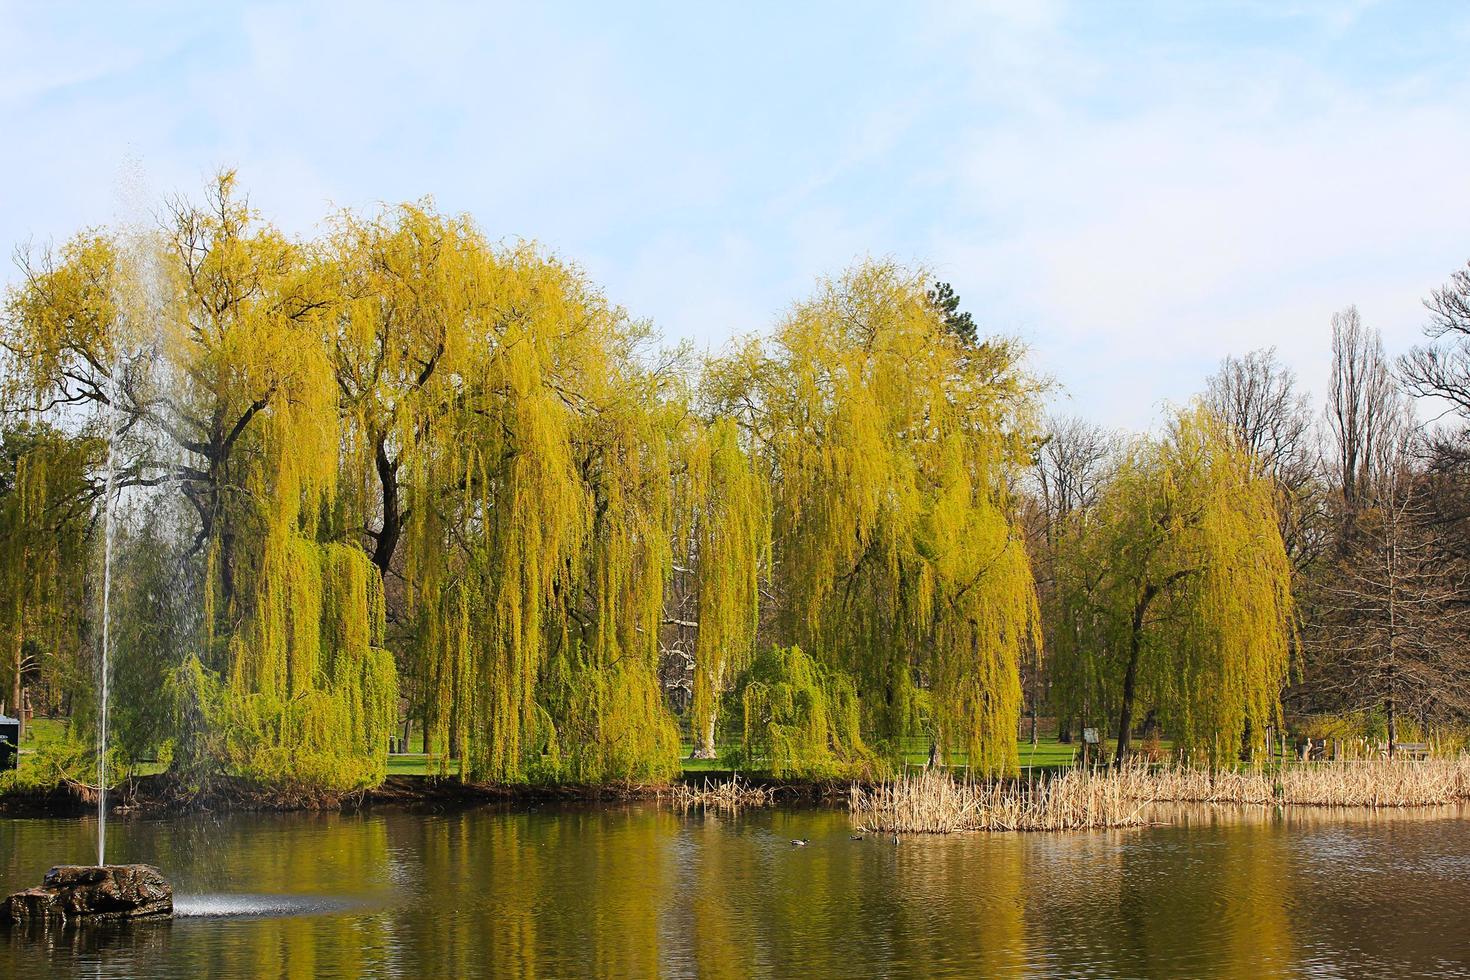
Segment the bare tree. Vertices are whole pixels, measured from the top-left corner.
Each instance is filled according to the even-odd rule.
[[[1400,373],[1407,387],[1414,396],[1442,398],[1451,404],[1453,411],[1470,420],[1470,266],[1453,274],[1450,282],[1433,293],[1424,303],[1432,316],[1424,331],[1434,342],[1414,347],[1399,360]]]
[[[1383,709],[1391,754],[1399,736],[1401,718],[1407,715],[1425,724],[1435,719],[1463,719],[1470,710],[1470,651],[1464,642],[1470,622],[1470,578],[1465,561],[1445,554],[1435,518],[1433,487],[1424,475],[1413,471],[1409,437],[1399,439],[1389,468],[1380,475],[1372,503],[1363,507],[1343,533],[1347,539],[1342,558],[1319,583],[1318,600],[1310,625],[1309,692],[1318,704],[1340,710]]]
[[[1294,464],[1309,450],[1311,414],[1306,394],[1297,391],[1295,373],[1277,360],[1275,348],[1251,351],[1242,357],[1227,356],[1207,382],[1204,401],[1214,414],[1234,429],[1242,444],[1269,472],[1276,473]]]
[[[1410,423],[1409,404],[1398,389],[1383,351],[1380,332],[1364,325],[1355,306],[1351,306],[1332,317],[1332,366],[1327,421],[1335,441],[1333,462],[1346,510],[1351,515],[1370,502],[1385,478]]]
[[[1057,524],[1075,512],[1085,510],[1095,502],[1119,445],[1119,437],[1097,425],[1075,417],[1049,419],[1046,425],[1048,436],[1038,449],[1034,471],[1037,491],[1045,516],[1045,532],[1048,542],[1053,538]]]
[[[1208,379],[1202,401],[1215,415],[1232,428],[1240,442],[1276,486],[1281,533],[1293,565],[1300,570],[1319,554],[1323,540],[1325,506],[1319,461],[1320,453],[1307,394],[1298,390],[1295,374],[1277,359],[1274,348],[1253,351],[1241,357],[1227,356],[1217,372]]]
[[[1123,441],[1117,434],[1077,417],[1052,417],[1046,421],[1047,439],[1036,449],[1031,498],[1036,503],[1027,522],[1031,539],[1030,548],[1043,610],[1043,626],[1050,649],[1057,650],[1076,642],[1075,610],[1067,608],[1057,590],[1057,540],[1073,522],[1080,520],[1097,502],[1117,458]],[[1036,715],[1042,701],[1050,700],[1056,665],[1036,657],[1026,667],[1025,685],[1031,702],[1032,744],[1036,744]],[[1071,718],[1060,717],[1058,735],[1062,742],[1071,742]],[[1063,677],[1064,686],[1077,679]]]
[[[1441,470],[1470,470],[1470,411],[1470,265],[1453,273],[1449,283],[1434,292],[1425,302],[1431,318],[1424,330],[1431,342],[1413,348],[1398,360],[1399,373],[1406,389],[1416,398],[1438,400],[1442,409],[1439,415],[1451,414],[1458,417],[1460,426],[1435,432],[1426,442],[1434,465]]]

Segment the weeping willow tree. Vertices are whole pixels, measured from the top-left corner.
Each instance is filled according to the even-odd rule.
[[[21,423],[0,431],[0,634],[6,646],[0,675],[7,678],[8,705],[25,728],[23,694],[28,676],[61,689],[75,689],[78,679],[89,675],[90,658],[83,655],[86,614],[83,598],[90,551],[91,513],[87,475],[97,456],[96,440],[70,438],[45,423]]]
[[[772,646],[757,656],[741,677],[737,691],[742,723],[740,740],[727,757],[731,767],[768,769],[777,778],[799,777],[829,779],[870,777],[882,768],[877,756],[865,744],[861,731],[861,709],[856,687],[850,675],[827,669],[797,647]]]
[[[712,423],[698,425],[686,442],[685,480],[679,487],[681,512],[676,539],[684,543],[688,553],[682,557],[694,574],[695,639],[690,715],[695,758],[715,758],[720,703],[736,675],[748,668],[755,645],[759,616],[759,595],[762,572],[770,565],[769,492],[742,442],[740,429],[732,418],[716,418]]]
[[[585,422],[579,441],[581,468],[589,484],[590,542],[581,567],[579,588],[569,593],[559,615],[563,625],[548,693],[553,719],[561,733],[562,777],[581,782],[663,780],[678,773],[679,736],[658,681],[659,634],[663,620],[665,589],[672,561],[674,427],[673,406],[661,404],[658,378],[636,369],[624,350],[604,376],[587,387],[598,407]]]
[[[1017,345],[999,339],[971,345],[952,332],[925,293],[923,274],[872,261],[820,286],[816,296],[796,306],[767,344],[755,342],[725,360],[709,394],[745,423],[772,491],[774,592],[781,598],[777,629],[782,642],[798,644],[830,671],[853,679],[866,727],[895,752],[899,738],[927,731],[940,753],[964,752],[977,772],[1009,771],[1016,765],[1016,727],[1020,704],[1018,660],[1038,639],[1036,594],[1026,553],[1012,517],[1008,478],[1025,459],[1035,384],[1020,368]]]
[[[165,488],[186,500],[197,524],[188,551],[202,566],[196,653],[180,669],[196,682],[179,686],[220,709],[210,723],[229,725],[230,752],[211,761],[272,781],[310,780],[330,787],[360,785],[383,778],[382,751],[396,711],[396,678],[391,657],[381,649],[381,581],[369,587],[360,548],[326,541],[320,519],[336,492],[339,435],[337,392],[324,326],[339,297],[329,265],[313,250],[264,225],[235,190],[233,174],[221,174],[202,208],[179,202],[158,236],[89,234],[26,269],[5,325],[5,345],[16,367],[10,394],[41,410],[66,406],[116,441],[119,486]],[[207,742],[181,731],[182,743]],[[179,717],[203,717],[190,708]]]
[[[344,524],[366,529],[379,567],[404,581],[401,616],[414,648],[414,676],[430,746],[469,779],[513,782],[535,779],[593,782],[666,776],[677,770],[677,736],[655,674],[664,589],[671,565],[673,417],[663,401],[661,372],[642,367],[639,352],[648,330],[605,302],[578,272],[528,246],[492,247],[467,219],[448,220],[418,206],[397,209],[369,222],[347,221],[337,247],[350,299],[334,332],[339,391],[343,391],[348,451],[344,456]]]
[[[1071,741],[1074,723],[1079,730],[1097,726],[1098,720],[1111,717],[1116,707],[1117,689],[1107,650],[1098,645],[1097,638],[1104,630],[1104,611],[1097,594],[1103,571],[1090,563],[1091,535],[1095,517],[1091,512],[1076,512],[1054,526],[1050,544],[1051,586],[1043,601],[1043,616],[1051,700],[1059,717],[1059,736],[1065,741]]]
[[[1174,419],[1165,438],[1140,440],[1123,455],[1096,508],[1059,560],[1070,565],[1066,578],[1077,586],[1079,643],[1057,646],[1053,655],[1087,658],[1078,668],[1094,676],[1117,712],[1118,763],[1127,757],[1139,704],[1150,708],[1183,751],[1207,755],[1211,762],[1240,749],[1245,732],[1280,722],[1279,693],[1286,679],[1293,618],[1289,565],[1279,531],[1273,489],[1219,421],[1203,409],[1188,410]]]

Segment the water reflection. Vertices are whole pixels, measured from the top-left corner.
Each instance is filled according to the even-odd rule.
[[[86,973],[95,976],[655,976],[845,975],[1278,976],[1292,974],[1470,974],[1470,933],[1461,911],[1470,900],[1470,822],[1465,811],[1157,810],[1156,825],[1132,830],[1054,835],[978,835],[905,841],[897,846],[880,836],[854,842],[845,812],[818,810],[687,816],[648,806],[438,814],[272,815],[121,823],[109,828],[109,853],[166,868],[189,915],[173,922],[97,928],[15,930],[0,937],[0,976]],[[0,888],[33,884],[52,863],[85,856],[92,827],[86,821],[0,820]]]

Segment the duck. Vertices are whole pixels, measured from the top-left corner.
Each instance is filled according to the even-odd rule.
[[[892,843],[896,846],[900,844],[900,837],[896,832],[893,836]]]
[[[800,847],[805,846],[809,843],[809,839],[792,839],[790,842],[792,846]]]
[[[857,841],[861,841],[864,839],[864,835],[860,833],[856,834],[850,835],[850,840]]]

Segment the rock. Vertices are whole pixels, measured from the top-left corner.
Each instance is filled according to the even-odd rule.
[[[104,866],[57,866],[48,871],[42,885],[10,895],[0,907],[0,924],[15,924],[35,921],[108,920],[171,916],[173,908],[172,888],[156,868],[146,865],[108,865]]]

